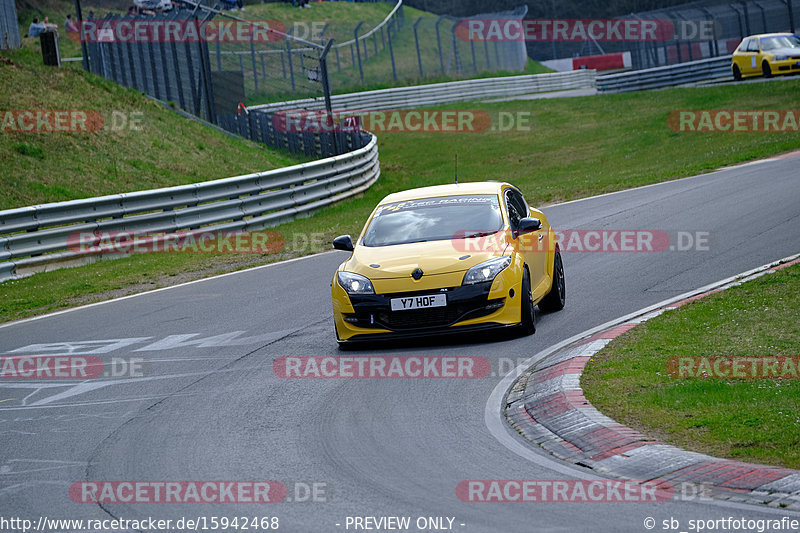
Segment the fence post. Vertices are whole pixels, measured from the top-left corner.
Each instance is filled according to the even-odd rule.
[[[333,44],[333,39],[331,39],[326,43],[325,47],[320,55],[320,71],[326,110],[327,110],[327,116],[325,119],[328,125],[333,126],[333,116],[330,87],[330,82],[327,64],[327,56]],[[334,153],[333,155],[338,155],[338,151],[337,151],[334,143],[333,149]],[[320,135],[320,143],[322,143],[322,135]],[[335,128],[332,129],[335,133]]]
[[[254,86],[254,90],[257,94],[259,90],[258,83],[258,78],[257,69],[256,56],[254,42],[253,32],[251,32],[250,43],[252,64],[253,72]]]
[[[284,39],[286,42],[287,54],[289,66],[289,70],[292,89],[292,92],[296,92],[295,80],[294,75],[293,69],[292,52],[289,38]]]
[[[171,44],[172,57],[175,68],[176,79],[178,94],[178,102],[181,109],[186,109],[185,104],[185,97],[183,89],[182,77],[177,53],[177,42],[172,41]],[[131,70],[133,74],[136,70],[133,67],[133,62],[131,59]]]
[[[392,68],[394,82],[398,80],[397,76],[395,59],[393,49],[392,39],[392,35],[391,31],[387,31],[388,38],[388,42]],[[363,84],[363,78],[362,81]]]
[[[454,58],[456,72],[459,76],[462,72],[462,66],[458,44],[456,34],[457,23],[452,26],[451,32],[452,36],[451,36]]]
[[[471,54],[472,56],[473,69],[474,73],[478,73],[475,48],[473,39],[470,39]]]
[[[440,33],[439,26],[441,22],[445,17],[445,15],[441,15],[437,20],[436,24],[435,24],[437,43],[438,50],[440,62],[440,67],[441,73],[443,76],[445,71],[444,67],[444,63],[442,53],[442,49]]]
[[[745,23],[746,30],[748,35],[752,34],[749,17],[749,11],[747,3],[745,1],[741,1],[740,4],[742,5]]]
[[[88,47],[86,43],[84,21],[82,15],[80,0],[75,0],[76,17],[79,25],[79,33],[81,44],[82,64],[85,71],[90,71],[90,66],[88,54]]]
[[[422,17],[419,17],[415,23],[414,22],[413,28],[415,39],[416,50],[418,59],[420,78],[424,78],[423,66],[421,58],[421,53],[419,44],[418,33],[418,24],[422,21]]]
[[[199,40],[200,50],[200,60],[205,83],[208,119],[212,124],[217,124],[211,78],[211,72],[208,49],[207,43],[201,39]],[[209,18],[214,15],[211,12],[208,17]],[[207,22],[207,19],[202,22]]]
[[[788,16],[790,27],[790,31],[795,34],[796,32],[793,9],[792,2],[794,0],[782,0],[787,6],[788,12]]]
[[[364,85],[364,80],[363,67],[361,57],[361,52],[359,43],[358,38],[358,32],[360,28],[364,23],[362,20],[356,27],[354,31],[355,41],[354,43],[356,48],[358,60],[358,64],[360,75],[361,84]],[[391,47],[391,38],[390,40],[390,49]]]

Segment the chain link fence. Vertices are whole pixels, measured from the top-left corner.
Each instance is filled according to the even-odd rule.
[[[20,48],[21,44],[16,8],[13,0],[0,0],[0,49]]]
[[[672,38],[646,41],[597,41],[589,39],[578,41],[568,41],[527,42],[527,49],[530,56],[539,60],[556,59],[629,52],[633,69],[650,68],[731,54],[745,36],[758,33],[783,32],[795,32],[800,14],[800,0],[764,0],[741,2],[721,2],[717,0],[702,0],[677,6],[652,11],[635,13],[618,18],[622,20],[655,21],[661,27],[671,27],[675,30]]]
[[[394,0],[389,14],[382,21],[342,23],[318,21],[287,26],[276,20],[246,20],[217,8],[186,1],[174,2],[175,9],[162,13],[109,14],[100,19],[89,18],[81,24],[85,69],[171,104],[205,120],[259,142],[296,152],[324,157],[362,147],[370,138],[360,132],[323,123],[316,132],[281,131],[281,117],[249,113],[246,105],[306,98],[325,99],[329,112],[331,88],[340,94],[370,86],[396,86],[433,78],[464,78],[487,72],[524,70],[527,60],[524,43],[500,42],[474,43],[457,35],[459,19],[445,16],[420,16],[413,22],[405,19],[402,0]],[[528,10],[524,8],[485,16],[522,18]]]

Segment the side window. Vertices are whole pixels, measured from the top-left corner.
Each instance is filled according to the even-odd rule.
[[[759,52],[759,47],[758,40],[754,38],[749,41],[747,51],[752,52]]]
[[[508,213],[511,228],[515,229],[519,226],[519,221],[529,215],[529,211],[522,196],[517,192],[512,189],[508,189],[505,194]]]
[[[737,49],[737,51],[742,52],[746,52],[750,42],[750,39],[744,39],[740,44]]]

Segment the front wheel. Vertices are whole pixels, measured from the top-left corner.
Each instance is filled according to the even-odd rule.
[[[560,253],[557,249],[554,255],[553,276],[553,283],[550,291],[539,303],[540,310],[547,312],[557,311],[563,309],[565,305],[565,281],[563,265]]]
[[[521,305],[521,315],[520,328],[523,334],[528,335],[535,333],[535,305],[534,307],[529,273],[527,268],[523,271],[522,286],[520,297],[522,298]]]
[[[765,60],[762,64],[762,72],[764,77],[766,78],[770,78],[772,77],[772,73],[771,68],[768,62],[766,61]]]

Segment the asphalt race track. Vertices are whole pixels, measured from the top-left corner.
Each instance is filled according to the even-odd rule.
[[[676,519],[687,532],[690,520],[732,517],[779,519],[789,511],[680,499],[658,503],[471,503],[459,501],[455,488],[461,480],[501,479],[558,480],[596,476],[563,464],[551,470],[546,454],[531,462],[515,454],[493,437],[484,423],[485,402],[501,376],[472,379],[285,379],[275,376],[272,363],[279,356],[422,355],[464,355],[486,357],[502,376],[520,359],[592,327],[676,295],[800,251],[800,158],[791,157],[750,164],[696,177],[545,208],[557,229],[664,230],[678,247],[678,232],[708,239],[706,244],[685,251],[564,253],[568,304],[562,312],[537,316],[537,333],[531,337],[502,336],[386,346],[353,353],[339,351],[333,337],[329,285],[334,270],[347,254],[332,252],[0,327],[0,354],[94,354],[105,362],[141,364],[143,377],[102,380],[4,380],[0,385],[0,508],[4,517],[98,519],[116,518],[279,517],[280,530],[295,532],[346,532],[347,516],[411,516],[414,531],[417,517],[455,517],[451,529],[469,532],[586,531],[647,531],[643,520],[652,516],[661,532],[664,520]],[[247,481],[276,480],[289,487],[288,501],[266,504],[230,503],[74,503],[68,491],[74,482],[98,480],[180,481],[185,480]],[[308,498],[305,489],[316,482],[317,498]]]

